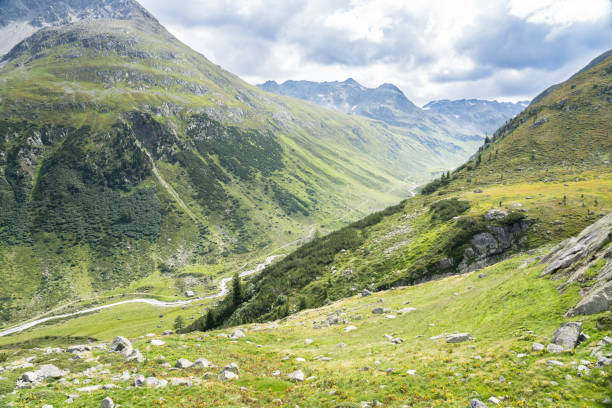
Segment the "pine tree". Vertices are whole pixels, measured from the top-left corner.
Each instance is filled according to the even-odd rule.
[[[215,327],[215,320],[214,315],[212,310],[209,310],[206,315],[205,331],[211,329]]]
[[[237,273],[236,273],[233,278],[232,283],[232,298],[234,306],[239,306],[243,301],[244,297],[242,285],[239,274]]]
[[[180,315],[176,317],[174,321],[174,330],[178,332],[179,331],[184,328],[184,320],[182,316]]]

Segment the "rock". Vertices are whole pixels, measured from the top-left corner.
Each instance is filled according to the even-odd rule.
[[[470,402],[470,408],[487,408],[487,407],[484,403],[477,399],[472,399]]]
[[[238,329],[233,332],[230,337],[232,339],[244,338],[246,336],[244,332],[242,330]]]
[[[562,353],[565,351],[566,351],[563,347],[556,344],[551,343],[546,348],[549,353],[558,354]]]
[[[371,314],[382,314],[384,313],[384,309],[381,307],[375,307],[377,308],[373,308],[371,312],[373,313]]]
[[[144,386],[148,388],[155,388],[159,387],[160,383],[160,380],[155,377],[148,377],[144,379]]]
[[[361,293],[362,297],[366,297],[371,295],[373,293],[368,290],[369,289],[364,289]]]
[[[289,374],[288,377],[291,381],[302,382],[304,381],[305,377],[305,375],[302,370],[298,370],[294,372]]]
[[[134,362],[140,363],[144,362],[145,358],[144,357],[140,352],[139,350],[135,349],[133,349],[131,353],[127,356],[125,361],[127,362],[131,362],[136,361]]]
[[[456,333],[454,334],[450,334],[446,336],[446,342],[449,343],[457,343],[466,341],[470,340],[474,340],[474,339],[470,333]]]
[[[482,279],[486,277],[487,275],[483,273],[480,273],[478,276],[479,279]]]
[[[229,365],[223,368],[223,369],[219,375],[219,380],[224,381],[234,380],[239,378],[239,371],[237,365],[233,363]]]
[[[313,340],[311,339],[306,339],[304,342],[305,345],[309,345],[313,343]]]
[[[173,331],[171,330],[165,330],[162,334],[163,336],[164,334],[164,336],[173,334]]]
[[[336,346],[336,347],[341,348],[347,347],[346,346],[346,344],[342,342],[340,344],[339,342]]]
[[[544,350],[545,346],[543,344],[539,343],[535,342],[537,343],[533,343],[532,347],[532,351],[535,352],[539,352],[543,350]]]
[[[193,385],[193,381],[189,379],[181,378],[172,378],[170,381],[171,385],[174,386],[185,386],[189,387]]]
[[[547,363],[547,365],[552,367],[553,366],[561,367],[564,366],[564,363],[556,360],[549,360],[545,363]]]
[[[488,402],[490,402],[496,405],[500,405],[501,401],[497,398],[493,396],[488,399]]]
[[[36,373],[40,381],[49,378],[53,378],[55,379],[63,377],[64,373],[64,372],[54,365],[48,364],[49,365],[44,365],[40,366]]]
[[[500,220],[506,217],[507,216],[507,212],[497,209],[491,209],[485,213],[484,218],[487,221],[491,221]]]
[[[33,383],[38,381],[38,377],[37,373],[29,371],[22,374],[21,379],[22,380],[25,382],[29,383]]]
[[[609,280],[601,286],[595,289],[588,294],[573,308],[567,314],[571,316],[578,315],[589,315],[601,313],[609,310],[612,305],[612,280]]]
[[[154,346],[161,346],[165,345],[165,342],[161,340],[155,339],[154,339],[150,341],[150,344]]]
[[[326,327],[327,326],[336,325],[340,323],[340,318],[339,320],[338,316],[331,316],[327,318],[322,322],[322,326]]]
[[[237,375],[239,375],[239,369],[237,364],[233,362],[233,363],[230,364],[225,366],[223,370],[225,371],[229,371]]]
[[[481,193],[484,191],[480,189],[476,189],[472,191],[474,192],[472,193]]]
[[[110,346],[110,350],[113,352],[118,352],[122,353],[126,357],[131,354],[133,349],[130,341],[126,338],[122,336],[117,336],[113,341]]]
[[[195,295],[196,294],[192,291],[190,290],[186,290],[188,291],[185,291],[184,295],[187,297],[194,297]]]
[[[297,362],[306,362],[306,359],[302,358],[303,357],[299,357],[294,360]]]
[[[145,380],[145,379],[144,375],[136,375],[134,378],[133,383],[134,387],[140,387],[144,386]]]
[[[407,374],[411,376],[415,376],[416,374],[416,370],[407,370],[406,373]]]
[[[192,367],[193,365],[193,363],[187,359],[181,358],[177,360],[175,367],[181,369],[187,369]]]
[[[112,399],[108,397],[107,397],[105,398],[104,398],[100,406],[100,408],[114,408],[115,406],[115,405]]]
[[[91,351],[91,347],[87,345],[75,345],[67,348],[66,351],[69,353],[75,353],[80,352]]]
[[[569,350],[574,349],[578,344],[580,340],[580,336],[582,332],[582,323],[578,322],[570,322],[565,324],[555,331],[552,338],[552,343],[563,347]]]
[[[406,307],[408,308],[403,308],[398,311],[400,314],[404,314],[409,313],[417,310],[413,307]]]
[[[351,325],[347,326],[344,330],[344,332],[348,332],[346,333],[353,331],[357,329],[357,327]]]
[[[212,364],[211,362],[204,358],[200,358],[196,360],[191,367],[192,368],[199,368],[199,369],[203,368],[207,368],[211,366]]]

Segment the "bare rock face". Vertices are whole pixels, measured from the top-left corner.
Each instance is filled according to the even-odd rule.
[[[126,338],[122,336],[117,336],[113,341],[110,346],[110,350],[114,352],[118,352],[122,353],[126,358],[132,353],[133,349],[131,342]]]
[[[608,245],[612,240],[612,212],[582,231],[578,236],[567,239],[556,246],[542,259],[542,263],[547,264],[543,271],[542,276],[552,275],[557,276],[567,276],[565,282],[559,286],[559,290],[563,290],[574,282],[585,282],[592,283],[590,288],[583,289],[582,294],[583,298],[579,303],[567,312],[568,316],[597,314],[609,310],[612,305],[612,245]]]

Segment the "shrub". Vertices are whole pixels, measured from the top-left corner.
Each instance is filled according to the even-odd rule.
[[[455,198],[443,200],[433,203],[430,207],[430,211],[432,219],[434,220],[438,219],[442,221],[446,221],[467,211],[470,207],[469,201],[459,200]]]

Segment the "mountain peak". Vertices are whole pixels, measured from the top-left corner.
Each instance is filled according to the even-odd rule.
[[[137,2],[133,0],[72,0],[50,1],[28,0],[0,0],[0,36],[3,40],[0,44],[0,56],[11,50],[14,46],[40,29],[47,27],[55,27],[84,20],[113,19],[127,20],[136,19],[143,19],[158,22],[151,14]]]

